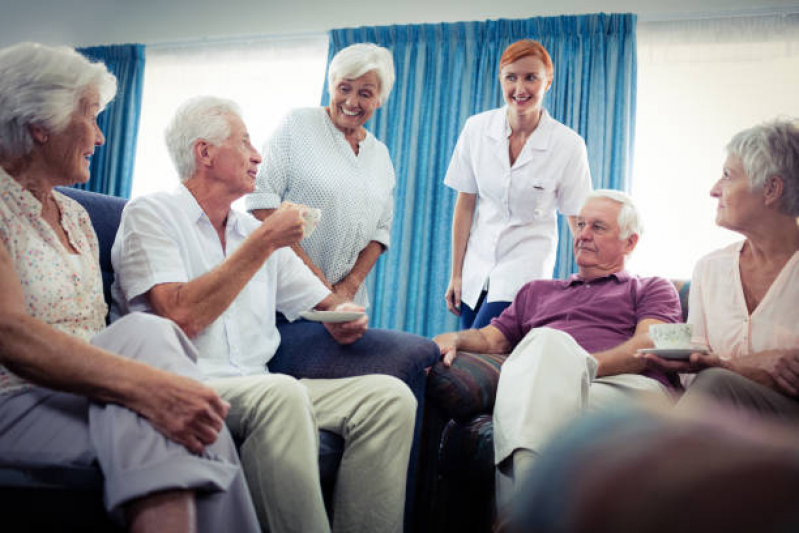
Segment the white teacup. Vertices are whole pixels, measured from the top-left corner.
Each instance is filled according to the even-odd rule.
[[[678,323],[673,324],[658,324],[650,326],[649,333],[657,349],[688,349],[692,348],[691,342],[692,334],[692,327],[690,324]]]
[[[321,217],[321,210],[317,209],[318,208],[305,207],[302,212],[303,224],[303,238],[306,238],[310,236],[316,228]]]

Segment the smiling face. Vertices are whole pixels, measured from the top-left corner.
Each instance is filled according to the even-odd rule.
[[[742,160],[738,155],[730,154],[725,161],[721,177],[714,185],[709,194],[718,200],[716,219],[716,225],[735,231],[746,230],[752,223],[764,210],[764,199],[762,191],[751,191],[751,183],[744,169]]]
[[[377,75],[374,71],[370,71],[357,78],[353,79],[340,79],[335,82],[334,89],[330,99],[329,110],[330,117],[336,127],[346,134],[351,133],[361,127],[369,120],[376,109],[380,107],[379,97],[380,91],[380,83]]]
[[[637,242],[638,236],[634,234],[624,239],[620,239],[620,229],[618,220],[621,204],[609,198],[591,198],[586,202],[577,218],[577,231],[573,243],[575,259],[582,277],[590,279],[614,273],[623,269],[626,255],[633,250]]]
[[[240,117],[231,114],[227,116],[230,127],[230,135],[222,144],[208,148],[212,151],[212,176],[218,181],[223,182],[232,196],[239,197],[252,192],[255,187],[255,182],[258,166],[262,161],[260,153],[252,146],[247,128]]]
[[[528,55],[504,66],[500,70],[500,81],[504,99],[508,106],[510,111],[522,115],[539,112],[542,106],[543,99],[551,84],[551,80],[547,76],[546,68],[544,63],[538,56]]]
[[[66,128],[58,134],[50,134],[46,141],[42,143],[42,152],[43,158],[52,175],[57,177],[55,185],[69,185],[88,182],[90,175],[90,160],[96,148],[104,143],[104,137],[97,123],[97,117],[100,111],[100,98],[97,89],[89,86],[84,92]]]

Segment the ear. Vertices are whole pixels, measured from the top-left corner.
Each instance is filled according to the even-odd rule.
[[[766,206],[774,206],[782,197],[784,190],[784,181],[782,177],[778,175],[774,175],[767,178],[767,179],[763,189],[764,202]]]
[[[629,255],[633,251],[636,246],[639,239],[639,235],[634,233],[624,239],[625,243],[624,250],[625,255]]]
[[[31,124],[28,126],[29,132],[35,143],[42,144],[48,142],[50,134],[46,129],[38,125]]]
[[[213,166],[214,152],[214,146],[203,139],[198,139],[193,146],[194,155],[198,166],[209,167]]]

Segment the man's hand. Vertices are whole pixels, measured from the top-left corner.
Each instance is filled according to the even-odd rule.
[[[292,245],[300,242],[303,236],[303,225],[304,221],[302,215],[304,206],[290,202],[284,202],[271,215],[263,221],[259,229],[261,233],[260,237],[269,242],[274,249]]]
[[[776,361],[772,369],[770,369],[770,373],[779,391],[786,395],[794,397],[799,396],[799,350],[795,349],[785,351]]]
[[[714,367],[723,366],[721,357],[713,353],[704,354],[698,353],[692,353],[687,360],[670,359],[662,358],[650,353],[643,354],[639,353],[635,356],[644,359],[647,368],[664,373],[695,373],[710,367]]]
[[[327,322],[323,325],[338,343],[344,345],[352,344],[363,336],[368,327],[368,315],[364,315],[363,317],[349,322],[335,323]],[[365,308],[350,302],[345,302],[335,307],[334,311],[351,311],[364,312]]]
[[[224,420],[231,406],[219,397],[213,389],[195,380],[174,374],[158,371],[158,378],[150,382],[142,388],[136,401],[127,406],[142,415],[158,430],[170,439],[183,445],[192,452],[199,455],[203,453],[206,446],[215,442],[224,425]]]
[[[442,361],[445,367],[450,367],[457,355],[457,344],[458,332],[442,333],[432,340],[439,346],[442,357]]]
[[[445,295],[445,300],[449,311],[457,316],[461,315],[461,303],[462,282],[461,278],[452,277],[449,282]]]

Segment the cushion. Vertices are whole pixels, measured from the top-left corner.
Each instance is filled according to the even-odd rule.
[[[507,358],[508,354],[480,354],[468,352],[459,352],[451,367],[447,368],[440,362],[436,363],[430,371],[427,386],[427,399],[439,407],[446,416],[460,423],[466,423],[474,417],[481,414],[492,414],[501,367]]]

